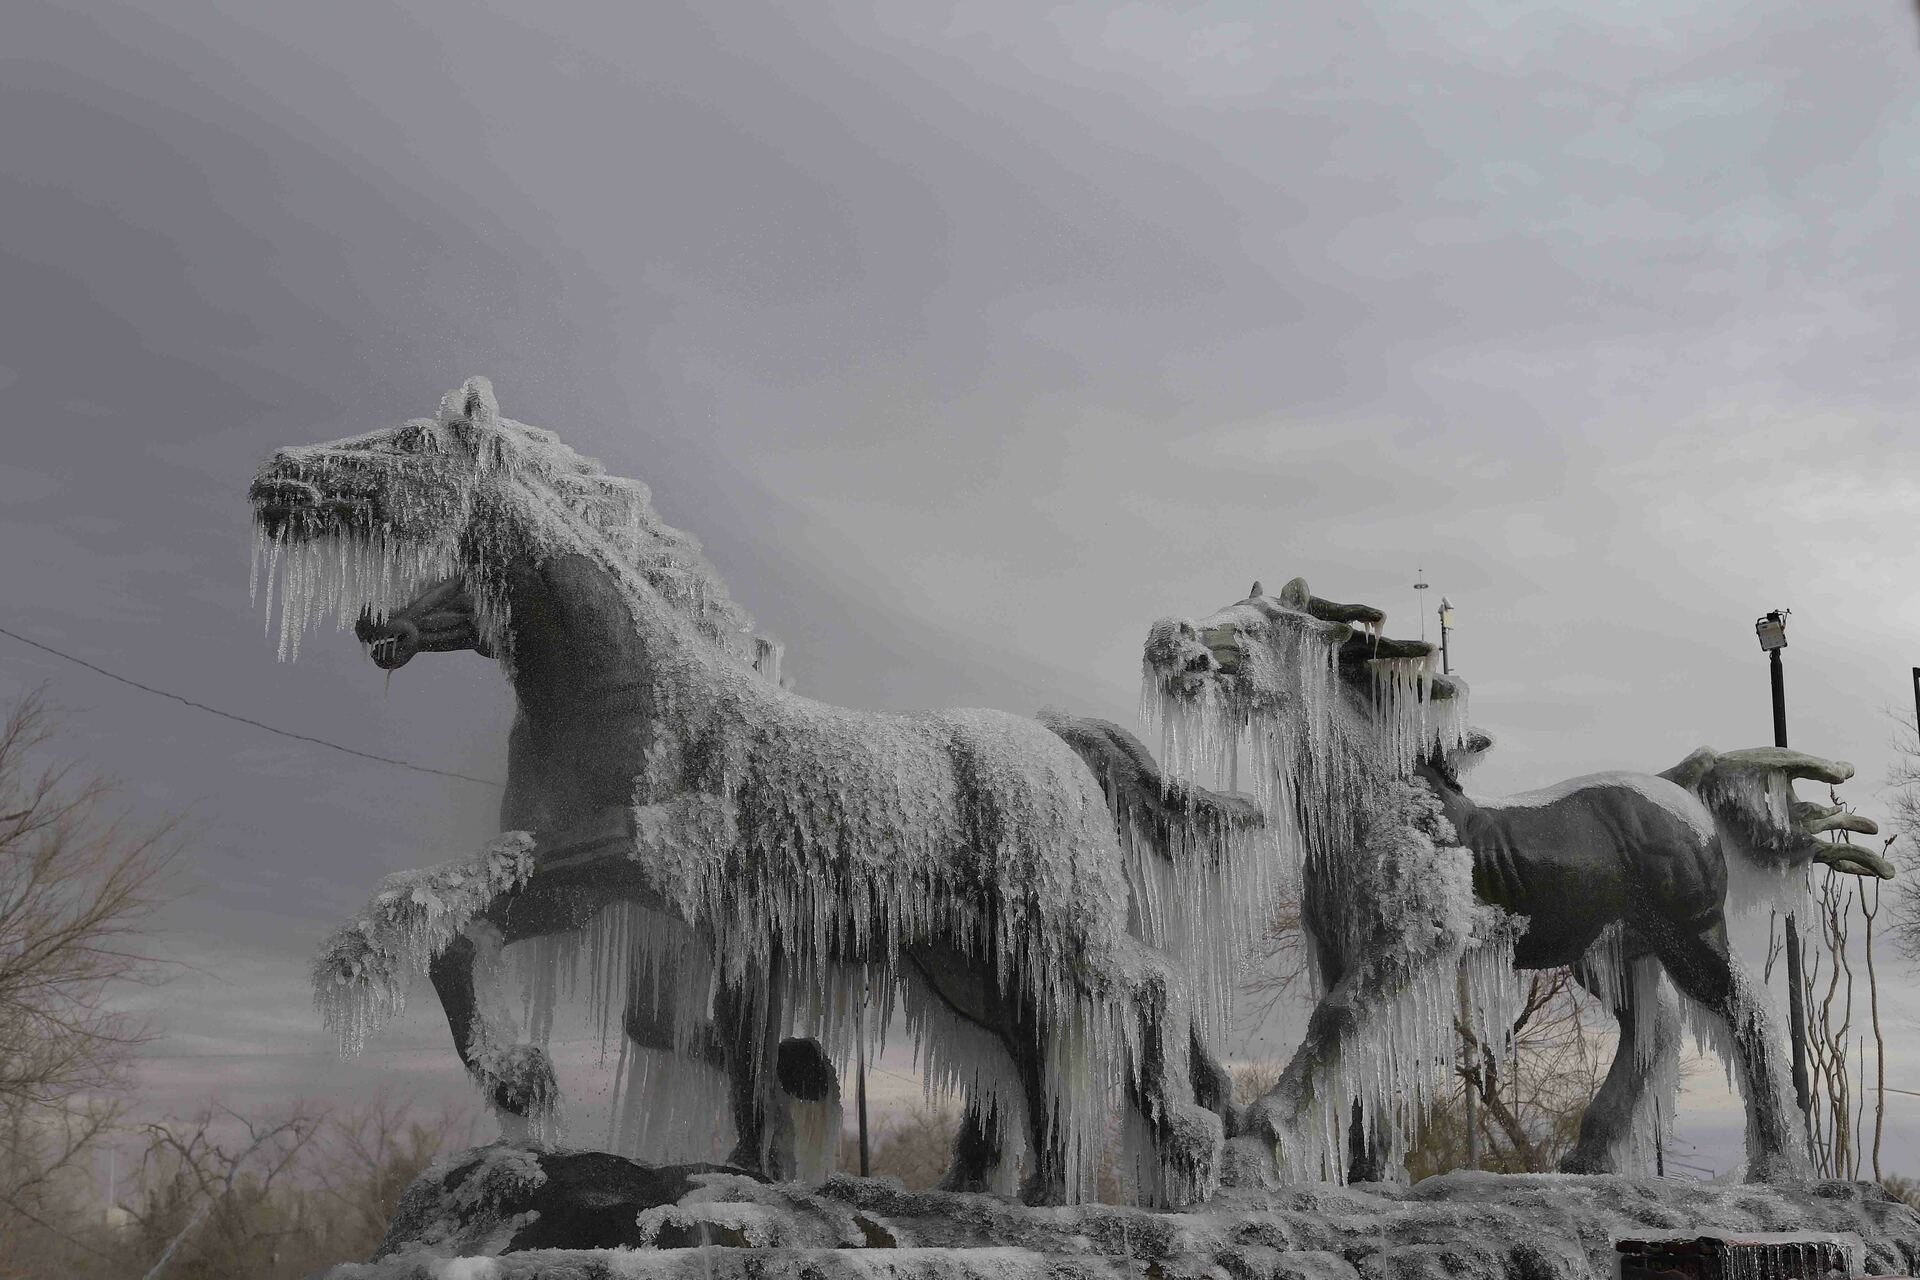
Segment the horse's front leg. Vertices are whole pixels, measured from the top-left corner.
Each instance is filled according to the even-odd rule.
[[[518,1039],[517,1027],[498,988],[496,973],[505,940],[499,929],[482,919],[469,925],[429,962],[428,972],[449,1024],[456,1051],[474,1081],[493,1106],[504,1136],[513,1139],[545,1136],[561,1098],[550,1059],[543,1047]]]
[[[1207,1054],[1176,982],[1166,975],[1140,983],[1133,992],[1130,1015],[1138,1019],[1138,1054],[1130,1056],[1131,1073],[1126,1092],[1131,1118],[1149,1149],[1133,1151],[1135,1192],[1142,1202],[1158,1207],[1180,1207],[1205,1200],[1218,1189],[1230,1108],[1231,1082]]]
[[[1312,1010],[1304,1038],[1274,1086],[1244,1111],[1239,1133],[1228,1142],[1224,1178],[1229,1184],[1277,1186],[1284,1173],[1333,1176],[1335,1170],[1316,1171],[1309,1167],[1300,1148],[1307,1119],[1330,1082],[1325,1078],[1327,1065],[1339,1061],[1339,1056],[1360,1030],[1361,1007],[1371,993],[1363,990],[1358,967],[1341,978]],[[1344,1137],[1344,1126],[1336,1126],[1337,1136],[1326,1145],[1325,1156],[1337,1159],[1337,1146]]]
[[[1746,1108],[1748,1182],[1790,1182],[1810,1180],[1811,1170],[1802,1118],[1793,1104],[1792,1093],[1763,991],[1750,981],[1731,954],[1723,921],[1717,921],[1697,934],[1675,934],[1654,939],[1660,958],[1677,988],[1718,1019],[1723,1037],[1720,1051],[1732,1061]]]
[[[547,1050],[524,1039],[498,979],[502,952],[509,942],[581,929],[603,907],[621,898],[644,897],[629,866],[632,843],[624,810],[610,810],[583,824],[534,837],[532,871],[523,882],[492,897],[481,912],[467,920],[428,964],[428,974],[445,1013],[457,1053],[478,1087],[494,1108],[504,1134],[511,1138],[544,1137],[555,1120],[561,1096]]]

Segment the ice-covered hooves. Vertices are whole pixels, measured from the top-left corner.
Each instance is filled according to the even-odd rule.
[[[1223,1186],[1274,1190],[1279,1184],[1277,1152],[1272,1140],[1253,1134],[1242,1134],[1224,1141],[1219,1175]]]
[[[1170,1110],[1158,1154],[1166,1197],[1170,1206],[1181,1207],[1201,1202],[1211,1197],[1220,1188],[1226,1148],[1225,1126],[1217,1113],[1193,1103],[1176,1103]]]
[[[1559,1173],[1577,1175],[1606,1175],[1628,1173],[1608,1158],[1576,1147],[1560,1160],[1557,1167]]]
[[[1781,1152],[1763,1156],[1749,1155],[1743,1182],[1754,1184],[1789,1185],[1811,1182],[1814,1177],[1810,1163],[1803,1157],[1792,1153]]]

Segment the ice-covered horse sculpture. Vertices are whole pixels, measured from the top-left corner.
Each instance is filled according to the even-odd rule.
[[[449,961],[470,980],[507,938],[576,929],[593,905],[628,903],[642,910],[597,914],[595,986],[617,987],[629,956],[667,958],[689,993],[702,963],[755,997],[762,1062],[789,1028],[804,1028],[844,1062],[860,1002],[879,1005],[868,1026],[882,1025],[897,994],[931,1081],[966,1093],[981,1176],[1024,1129],[1028,1200],[1071,1201],[1090,1193],[1110,1106],[1122,1094],[1155,1155],[1164,1198],[1190,1202],[1215,1185],[1222,1119],[1194,1103],[1191,984],[1155,944],[1152,923],[1130,933],[1131,882],[1174,888],[1157,906],[1171,913],[1208,896],[1196,883],[1258,862],[1234,831],[1169,872],[1116,825],[1117,804],[1079,754],[1044,724],[986,710],[885,716],[825,706],[774,686],[740,653],[741,619],[686,537],[660,523],[641,484],[608,476],[545,431],[501,418],[490,386],[474,378],[446,398],[437,417],[333,443],[278,451],[250,490],[269,594],[281,592],[283,649],[317,616],[380,618],[429,584],[460,576],[483,643],[508,669],[529,750],[565,788],[532,831],[508,832],[476,857],[392,884],[322,958],[319,999],[349,1049],[399,1006],[412,970]],[[469,1068],[506,1113],[534,1115],[553,1098],[551,1067],[479,993],[472,1025],[454,1030]],[[1203,934],[1193,924],[1161,923],[1158,934],[1175,941]],[[590,741],[570,727],[584,717],[604,722]]]
[[[1463,995],[1484,1042],[1512,992],[1508,969],[1570,965],[1621,1017],[1621,1047],[1565,1166],[1570,1170],[1628,1172],[1653,1132],[1652,1108],[1670,1100],[1678,1018],[1660,996],[1661,971],[1708,1016],[1701,1021],[1734,1068],[1748,1107],[1748,1175],[1759,1180],[1798,1177],[1807,1169],[1764,1000],[1755,995],[1729,950],[1724,919],[1728,846],[1750,853],[1778,871],[1818,857],[1850,870],[1886,871],[1862,850],[1814,842],[1818,830],[1873,830],[1868,820],[1790,800],[1792,778],[1839,782],[1852,774],[1849,765],[1773,749],[1695,756],[1663,775],[1601,774],[1495,804],[1470,802],[1458,786],[1458,769],[1489,744],[1465,725],[1465,683],[1431,672],[1432,646],[1381,638],[1379,610],[1320,600],[1298,579],[1272,597],[1256,586],[1248,599],[1197,622],[1169,618],[1154,625],[1146,648],[1144,700],[1176,772],[1252,770],[1251,782],[1269,814],[1295,817],[1303,912],[1322,994],[1302,1043],[1273,1091],[1249,1108],[1234,1152],[1241,1176],[1320,1177],[1348,1172],[1348,1146],[1373,1177],[1397,1160],[1408,1127],[1452,1054],[1455,1004]],[[1371,1118],[1373,1133],[1348,1136],[1349,1106]]]
[[[626,980],[622,1053],[616,1070],[614,1143],[621,1152],[656,1159],[702,1159],[714,1154],[723,1097],[737,1138],[725,1160],[773,1176],[817,1180],[828,1172],[837,1128],[837,1078],[816,1040],[783,1039],[771,1064],[752,1052],[754,1018],[782,1016],[753,1006],[753,979],[714,990],[710,1016],[700,987],[656,968],[660,957],[640,957]],[[1261,915],[1245,875],[1181,875],[1264,825],[1256,807],[1244,797],[1222,796],[1163,777],[1150,754],[1129,732],[1106,721],[1043,712],[1041,720],[1079,754],[1099,780],[1126,846],[1155,856],[1132,860],[1132,929],[1175,955],[1197,1003],[1192,1069],[1195,1098],[1231,1123],[1231,1083],[1206,1047],[1212,1032],[1225,1022],[1234,964]],[[464,580],[457,576],[434,584],[380,618],[364,610],[354,629],[373,663],[391,674],[422,653],[474,652],[492,656]],[[575,787],[542,766],[554,753],[537,749],[522,718],[510,738],[503,829],[538,827]],[[459,1047],[470,1043],[475,1015],[474,950],[456,941],[429,969]],[[538,903],[548,892],[538,872],[494,912],[505,935],[524,941],[529,929],[588,930],[605,902],[582,896],[574,913],[513,911],[515,897]],[[982,1189],[991,1181],[981,1163],[997,1161],[988,1118],[970,1106],[963,1115],[946,1189]],[[1134,1133],[1124,1171],[1146,1201],[1165,1199],[1148,1143]],[[582,711],[571,727],[589,743],[619,735],[627,711]],[[755,670],[785,685],[778,642],[754,637]],[[357,926],[339,935],[351,953],[363,933]],[[651,919],[650,934],[673,927],[669,920]],[[677,959],[704,976],[698,957]],[[1221,925],[1235,916],[1244,923],[1239,931]]]

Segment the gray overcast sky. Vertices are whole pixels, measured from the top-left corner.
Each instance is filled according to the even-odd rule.
[[[1381,603],[1412,634],[1416,566],[1460,607],[1457,660],[1500,747],[1478,782],[1498,792],[1605,767],[1664,768],[1694,746],[1762,744],[1770,733],[1755,614],[1791,605],[1790,716],[1795,744],[1861,764],[1865,807],[1889,762],[1882,708],[1903,705],[1920,641],[1913,547],[1920,77],[1912,10],[1895,2],[1036,5],[931,6],[38,4],[0,13],[0,384],[7,420],[0,469],[5,624],[139,678],[297,730],[442,766],[499,775],[510,697],[474,656],[417,661],[387,687],[348,637],[321,636],[281,667],[247,603],[244,484],[266,451],[426,414],[464,374],[489,373],[506,410],[651,483],[664,516],[697,534],[809,693],[856,706],[1057,705],[1132,721],[1140,641],[1155,616],[1201,613],[1302,572],[1326,595]],[[151,1001],[173,1034],[150,1067],[155,1099],[250,1088],[263,1097],[364,1086],[375,1073],[330,1065],[303,987],[306,957],[386,872],[466,852],[493,829],[493,795],[269,738],[112,685],[0,639],[0,693],[45,680],[72,710],[72,745],[122,777],[145,810],[189,808],[202,834],[165,945],[196,968]],[[414,1046],[420,1087],[458,1084],[432,1017],[412,1015],[387,1043]],[[1920,1088],[1916,1002],[1899,999],[1901,1085]]]

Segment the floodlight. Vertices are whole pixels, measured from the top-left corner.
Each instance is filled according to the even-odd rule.
[[[1757,620],[1755,625],[1757,635],[1763,651],[1772,652],[1787,647],[1785,628],[1785,614],[1791,611],[1774,610]]]

